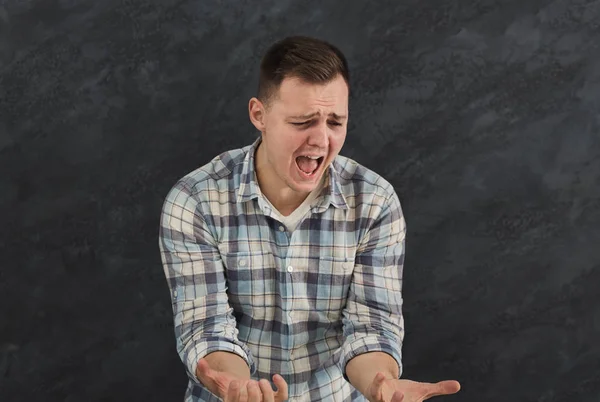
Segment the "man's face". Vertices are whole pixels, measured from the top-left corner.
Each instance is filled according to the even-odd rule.
[[[259,162],[264,166],[262,175],[272,190],[279,192],[288,188],[296,192],[307,193],[313,190],[319,182],[326,169],[342,148],[346,136],[348,117],[348,86],[341,75],[329,83],[320,85],[306,83],[296,78],[286,78],[282,83],[279,90],[279,96],[272,101],[269,110],[264,110],[258,101],[250,101],[250,113],[252,122],[262,133],[262,143],[258,151],[263,160]],[[264,114],[256,113],[259,109]]]

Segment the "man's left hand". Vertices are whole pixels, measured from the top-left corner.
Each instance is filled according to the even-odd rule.
[[[370,402],[421,402],[436,396],[448,395],[457,393],[460,389],[460,383],[453,380],[448,380],[432,383],[419,382],[403,379],[390,378],[380,372],[375,377],[373,381],[368,388],[365,395]]]

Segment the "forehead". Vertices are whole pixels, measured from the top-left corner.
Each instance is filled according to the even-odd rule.
[[[347,110],[348,104],[348,87],[343,77],[339,76],[333,80],[325,84],[316,84],[308,83],[298,78],[288,78],[284,79],[279,89],[279,95],[276,102],[282,111],[291,113],[311,111],[315,109],[321,109],[336,112],[343,115]]]

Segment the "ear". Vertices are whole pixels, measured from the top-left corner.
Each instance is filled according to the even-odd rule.
[[[249,113],[249,117],[253,125],[261,132],[265,132],[265,123],[266,115],[265,108],[262,102],[255,97],[250,99],[248,107]]]

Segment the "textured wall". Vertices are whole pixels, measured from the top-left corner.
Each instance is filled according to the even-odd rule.
[[[600,1],[537,0],[355,1],[182,1],[164,0],[40,1],[0,0],[0,401],[101,401],[182,401],[186,378],[175,351],[170,304],[156,243],[161,202],[176,179],[227,149],[248,144],[256,135],[247,117],[247,100],[254,95],[259,58],[271,42],[291,33],[311,34],[334,42],[347,54],[352,70],[351,124],[343,153],[376,170],[395,185],[406,214],[408,233],[404,291],[407,333],[404,351],[405,377],[422,381],[457,379],[464,385],[460,394],[439,400],[472,401],[600,401],[600,56]]]

